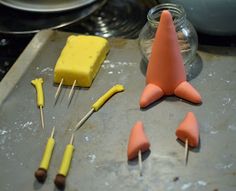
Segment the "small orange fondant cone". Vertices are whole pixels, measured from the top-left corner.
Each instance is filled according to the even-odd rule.
[[[147,106],[151,103],[157,100],[163,96],[164,94],[164,93],[161,88],[153,84],[148,84],[145,88],[145,89],[142,96],[141,97],[140,101],[140,105],[142,108]]]
[[[128,149],[127,153],[128,159],[129,160],[131,160],[137,157],[139,152],[139,151],[144,152],[148,150],[150,146],[149,140],[148,139],[145,134],[143,124],[141,121],[138,121],[131,130],[129,138]]]
[[[180,124],[178,128],[176,130],[176,135],[178,138],[179,139],[184,142],[187,140],[188,140],[188,145],[192,147],[198,147],[199,143],[199,126],[196,118],[193,112],[188,112],[184,119]]]
[[[191,84],[185,81],[181,83],[176,87],[176,88],[174,92],[175,95],[184,99],[187,100],[191,101],[193,103],[197,103],[195,104],[201,103],[201,97],[199,93],[191,86]]]
[[[201,103],[201,99],[200,95],[186,80],[186,76],[183,59],[180,50],[176,33],[171,14],[168,10],[164,10],[161,15],[160,21],[153,44],[152,51],[148,65],[147,70],[146,77],[146,81],[147,85],[144,90],[141,97],[140,102],[140,107],[145,107],[158,99],[164,95],[171,95],[175,94],[179,97],[195,103]],[[181,86],[177,92],[175,92],[176,88],[183,82],[188,85]],[[150,91],[150,83],[152,86],[153,91]]]

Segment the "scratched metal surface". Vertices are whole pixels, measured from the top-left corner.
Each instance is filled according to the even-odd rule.
[[[205,190],[231,191],[236,190],[236,116],[236,55],[233,49],[206,47],[201,47],[195,64],[188,68],[188,77],[191,82],[201,93],[203,100],[203,104],[199,106],[193,105],[173,97],[163,99],[145,110],[140,110],[138,104],[139,98],[145,83],[145,79],[141,57],[136,40],[111,40],[111,50],[90,89],[76,89],[71,105],[68,105],[67,97],[70,89],[64,87],[56,105],[54,105],[54,94],[57,87],[53,83],[53,68],[69,33],[45,31],[38,34],[31,45],[25,51],[16,64],[26,69],[22,71],[11,71],[7,77],[1,83],[0,95],[6,95],[6,98],[1,97],[0,118],[0,159],[1,163],[0,184],[0,191],[15,190],[57,190],[54,186],[53,181],[59,167],[64,149],[70,138],[69,128],[73,127],[80,118],[90,109],[90,105],[101,95],[112,86],[117,83],[123,84],[126,88],[125,92],[115,95],[97,112],[91,116],[76,134],[75,141],[75,151],[65,190],[71,191],[82,190],[98,191],[111,190],[124,190],[128,191],[139,190],[147,191],[162,190]],[[138,165],[135,161],[128,164],[126,155],[129,132],[136,120],[142,120],[151,143],[151,148],[143,163],[143,177],[139,177]],[[187,166],[184,165],[184,147],[176,141],[175,130],[188,111],[193,111],[199,119],[201,143],[199,149],[189,151],[189,162]],[[55,139],[56,145],[52,158],[47,180],[43,185],[37,183],[33,175],[39,164],[45,144],[53,126],[56,127]],[[35,89],[29,82],[36,77],[44,77],[45,106],[44,110],[46,129],[42,130],[40,124],[39,111],[36,106],[35,99]],[[19,79],[15,81],[11,83],[11,79]]]

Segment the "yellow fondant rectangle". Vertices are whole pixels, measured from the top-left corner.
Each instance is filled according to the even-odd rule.
[[[56,64],[54,71],[54,83],[60,83],[63,78],[63,85],[72,85],[76,79],[76,86],[85,87],[91,87],[92,82],[95,77],[109,50],[109,45],[107,40],[101,37],[95,36],[89,36],[81,35],[75,36],[73,35],[68,37],[67,42],[61,53],[61,54]]]

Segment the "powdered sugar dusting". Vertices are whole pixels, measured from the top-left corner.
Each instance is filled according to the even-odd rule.
[[[52,72],[54,70],[52,68],[48,67],[47,67],[43,69],[42,68],[41,73],[49,72]]]
[[[183,184],[181,187],[181,190],[186,190],[192,186],[192,183],[185,183],[187,184]]]
[[[96,159],[96,155],[94,154],[89,154],[88,157],[88,159],[90,163],[94,163]]]
[[[229,97],[224,97],[223,100],[222,106],[226,106],[227,105],[231,102],[231,98]]]
[[[230,124],[228,127],[229,130],[236,131],[236,125]]]

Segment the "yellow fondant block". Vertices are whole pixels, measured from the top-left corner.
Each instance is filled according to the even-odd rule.
[[[54,69],[54,82],[59,84],[63,78],[63,85],[72,85],[76,79],[76,86],[85,87],[91,87],[92,82],[95,77],[109,50],[109,45],[107,40],[101,37],[95,36],[89,36],[81,35],[75,36],[73,35],[68,37],[66,45],[63,49]]]

